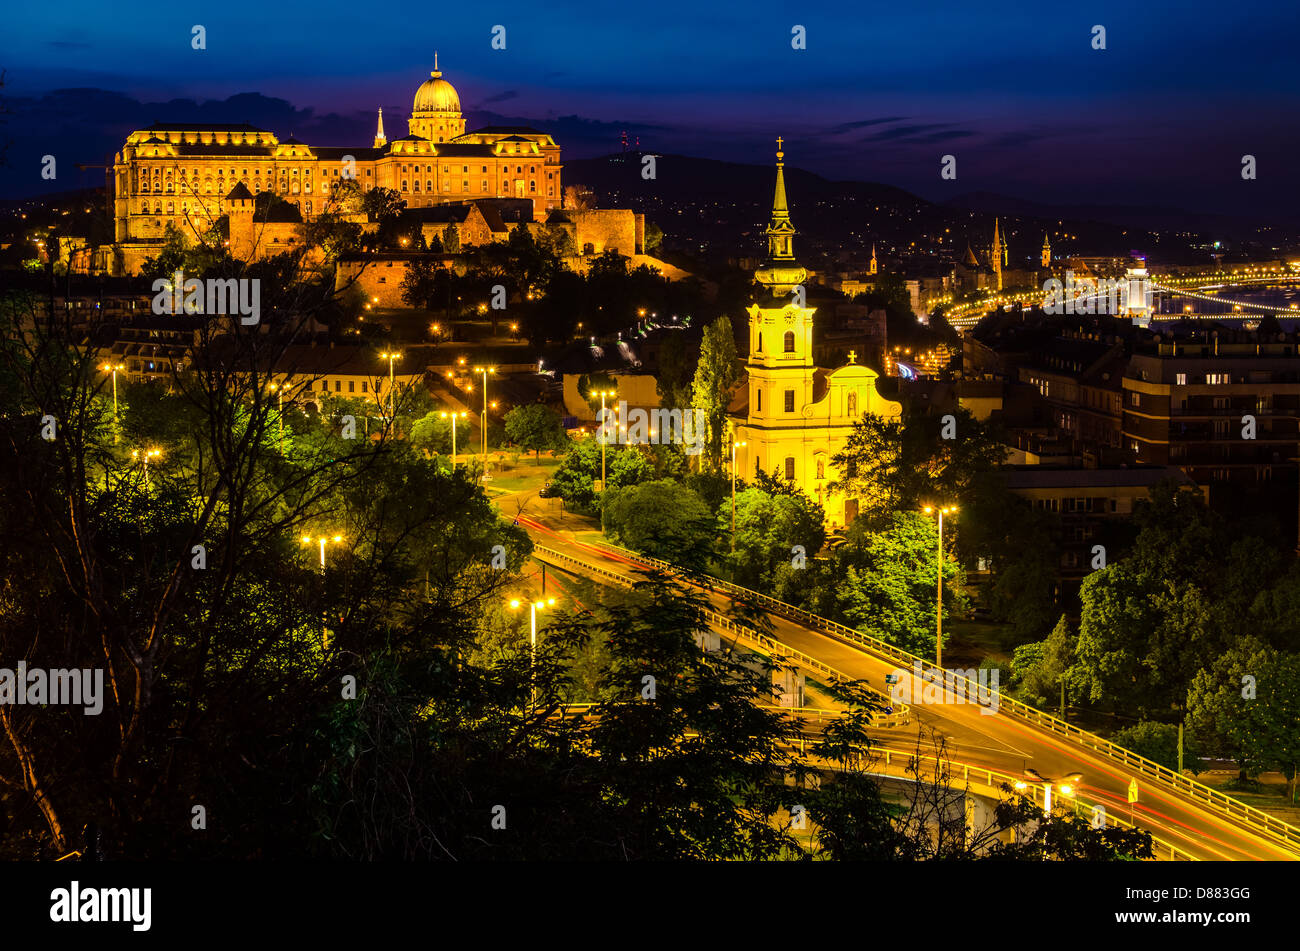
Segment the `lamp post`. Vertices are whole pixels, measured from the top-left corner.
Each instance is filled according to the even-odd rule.
[[[283,455],[283,385],[276,383],[271,383],[269,387],[271,391],[276,393],[278,404],[278,436],[279,450]]]
[[[555,606],[555,598],[550,598],[545,601],[538,600],[529,603],[530,617],[530,683],[532,680],[535,661],[537,634],[536,615],[538,609]],[[510,602],[510,607],[516,610],[521,607],[521,602],[516,599]],[[536,695],[535,684],[532,688],[532,704],[536,703]]]
[[[937,557],[938,564],[937,587],[936,632],[936,665],[942,667],[942,612],[943,528],[943,518],[946,513],[954,513],[958,510],[956,506],[925,506],[923,512],[928,515],[937,510],[938,520],[938,534]]]
[[[116,375],[118,371],[124,370],[124,365],[120,363],[114,364],[105,363],[101,367],[102,370],[111,372],[112,378],[113,406],[115,423],[118,417],[118,401],[116,383]]]
[[[1025,769],[1025,776],[1042,785],[1044,794],[1044,816],[1050,816],[1052,812],[1054,790],[1059,793],[1061,798],[1073,800],[1082,779],[1082,774],[1077,772],[1069,774],[1058,780],[1044,777],[1035,770],[1031,769]],[[1023,792],[1029,788],[1029,782],[1022,780],[1013,784],[1017,792]]]
[[[151,449],[143,452],[136,450],[132,450],[132,458],[141,460],[143,464],[143,471],[146,483],[148,485],[148,475],[149,459],[161,456],[161,450],[155,449]]]
[[[303,535],[302,541],[305,546],[314,542],[318,543],[319,547],[319,555],[321,569],[323,573],[325,569],[325,551],[327,543],[338,543],[342,541],[341,535],[327,536],[322,536],[315,538],[309,535]]]
[[[737,449],[746,446],[747,442],[738,442],[733,440],[732,455],[731,480],[731,545],[734,550],[735,544],[736,512],[735,500],[736,490]]]
[[[488,374],[495,374],[495,367],[474,367],[472,372],[481,373],[483,380],[483,406],[481,418],[481,444],[483,460],[483,469],[484,481],[487,481],[486,436],[488,401],[487,397],[488,393],[487,382]]]
[[[390,369],[390,417],[395,418],[395,394],[394,371],[394,360],[401,358],[401,353],[392,351],[386,351],[379,354],[380,357],[389,361]]]
[[[457,453],[456,446],[456,437],[457,419],[467,416],[466,411],[448,413],[444,411],[440,414],[443,419],[451,418],[452,465],[453,471],[456,466],[456,457]]]
[[[616,390],[597,390],[591,395],[599,395],[601,402],[601,428],[600,433],[601,455],[601,490],[603,495],[606,479],[606,449],[607,439],[606,418],[605,414],[606,410],[605,401],[607,397],[611,398],[616,394]]]

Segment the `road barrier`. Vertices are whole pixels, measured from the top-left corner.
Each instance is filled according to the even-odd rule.
[[[711,625],[730,632],[760,653],[768,655],[775,663],[815,671],[831,678],[847,683],[856,679],[787,645],[738,623],[715,611],[705,608],[703,613]],[[561,567],[568,566],[595,573],[625,586],[633,583],[623,576],[548,548],[534,545],[533,557],[542,556]],[[910,719],[910,706],[901,703],[895,704],[883,693],[869,687],[887,705],[885,710],[872,712],[871,723],[874,727],[891,728],[906,725]]]
[[[1040,728],[1069,739],[1209,807],[1218,813],[1237,820],[1263,836],[1300,852],[1300,828],[1143,757],[1090,732],[1086,731],[1006,695],[1000,695],[999,711],[1009,713]],[[899,661],[901,666],[908,668],[920,663],[922,670],[951,675],[931,662],[910,653],[894,645],[758,592],[710,576],[707,584],[762,606],[773,612],[839,638],[867,648],[874,653]],[[682,571],[672,564],[605,543],[583,543],[680,578]],[[977,689],[978,685],[960,677],[952,677],[953,682],[966,681],[966,689]]]

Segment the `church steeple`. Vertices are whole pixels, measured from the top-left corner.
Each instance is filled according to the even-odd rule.
[[[768,242],[768,255],[764,265],[754,273],[758,282],[771,288],[773,295],[786,295],[807,278],[807,271],[798,265],[793,252],[792,238],[797,233],[790,220],[784,177],[784,153],[781,149],[784,139],[778,136],[776,158],[776,178],[771,219],[766,231]]]
[[[869,274],[874,275],[878,273],[878,266],[876,250],[876,246],[873,242],[873,245],[869,269]]]
[[[995,275],[997,289],[1001,290],[1003,286],[1003,276],[1002,272],[1006,251],[1000,235],[999,222],[995,217],[995,226],[990,256],[990,264]]]
[[[378,119],[377,130],[374,141],[374,148],[383,148],[387,142],[383,125],[382,106],[378,111]]]
[[[1043,242],[1041,263],[1044,268],[1049,267],[1051,262],[1051,247],[1049,241],[1048,235],[1045,233]]]
[[[790,220],[784,178],[784,153],[781,149],[784,140],[778,136],[777,140],[778,150],[776,154],[776,178],[771,221],[767,230],[769,246],[768,258],[770,262],[794,262],[792,239],[796,232]]]

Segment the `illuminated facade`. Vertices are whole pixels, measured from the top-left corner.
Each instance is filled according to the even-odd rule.
[[[532,200],[536,219],[543,219],[547,211],[561,206],[562,192],[560,149],[551,136],[526,127],[488,127],[466,133],[458,94],[436,66],[415,94],[407,135],[389,140],[384,133],[382,110],[371,147],[316,147],[249,125],[159,123],[131,134],[114,163],[115,242],[123,252],[124,270],[134,271],[144,256],[155,254],[169,222],[191,236],[204,235],[228,209],[228,196],[240,184],[255,197],[267,191],[293,204],[305,221],[331,208],[330,195],[338,182],[354,176],[364,191],[377,187],[393,189],[412,208],[487,198],[523,198]]]
[[[789,218],[783,171],[783,152],[778,151],[774,203],[768,233],[768,260],[754,273],[764,292],[748,310],[749,349],[746,388],[731,419],[736,441],[746,444],[736,450],[738,473],[752,475],[758,466],[770,475],[789,480],[825,506],[829,523],[841,527],[856,517],[858,504],[855,498],[830,497],[825,486],[838,476],[830,459],[843,448],[854,426],[865,412],[893,418],[901,415],[901,404],[883,399],[876,390],[878,373],[856,362],[856,354],[850,352],[848,364],[832,371],[816,367],[812,360],[814,308],[797,305],[807,272],[794,258],[792,240],[796,232]]]

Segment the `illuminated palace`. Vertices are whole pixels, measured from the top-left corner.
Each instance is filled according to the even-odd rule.
[[[763,291],[748,310],[749,353],[745,381],[730,408],[735,440],[745,444],[737,449],[737,471],[750,474],[760,467],[767,473],[791,481],[825,506],[829,523],[844,526],[857,517],[858,499],[830,497],[824,487],[838,475],[830,459],[843,448],[851,431],[864,412],[890,418],[901,416],[901,404],[881,398],[876,388],[878,373],[855,362],[856,355],[850,351],[848,364],[832,371],[814,366],[812,358],[814,308],[796,305],[795,289],[804,283],[808,272],[794,258],[792,242],[796,232],[790,220],[783,173],[783,152],[778,150],[774,204],[768,229],[768,259],[754,274]]]
[[[324,212],[334,184],[353,173],[364,191],[377,187],[393,189],[413,208],[488,198],[519,198],[532,200],[535,218],[562,204],[560,149],[551,136],[526,127],[488,127],[466,133],[458,93],[439,71],[435,54],[435,69],[416,91],[406,135],[390,140],[385,136],[382,108],[371,148],[310,146],[291,137],[281,142],[273,132],[247,125],[160,123],[132,133],[115,159],[115,236],[127,271],[135,271],[144,256],[154,254],[169,222],[191,235],[203,235],[228,209],[228,196],[239,184],[254,196],[267,191],[293,204],[305,221]]]

